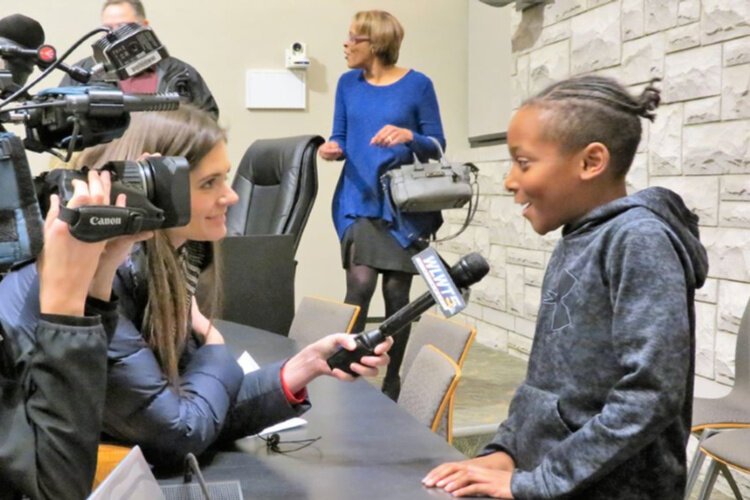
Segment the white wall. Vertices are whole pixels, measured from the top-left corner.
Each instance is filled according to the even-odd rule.
[[[197,0],[145,0],[147,14],[155,31],[172,55],[185,60],[197,68],[206,80],[221,109],[221,123],[229,128],[229,151],[235,166],[248,145],[256,139],[313,133],[326,137],[330,134],[337,78],[346,68],[343,53],[343,43],[353,14],[358,10],[377,8],[390,11],[403,23],[406,33],[399,64],[420,70],[432,78],[438,95],[449,148],[455,150],[465,148],[467,133],[466,91],[467,25],[467,0],[362,0],[354,2],[345,0],[318,0],[311,2],[296,0],[203,1]],[[297,297],[315,295],[344,298],[344,271],[340,268],[339,245],[330,219],[330,202],[341,164],[320,161],[319,166],[320,187],[317,201],[298,251]],[[308,108],[303,111],[250,111],[244,108],[244,75],[246,69],[281,69],[284,64],[284,49],[293,41],[305,41],[312,64],[308,71]],[[20,12],[36,19],[45,27],[47,41],[61,52],[78,37],[99,23],[100,0],[2,0],[2,15]],[[32,158],[35,169],[46,169],[47,158]],[[91,53],[87,45],[77,51],[72,61]],[[383,313],[379,298],[373,305],[373,314]],[[43,89],[57,83],[57,77],[40,85]]]

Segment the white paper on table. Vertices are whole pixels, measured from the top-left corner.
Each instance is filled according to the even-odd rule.
[[[247,351],[244,351],[237,361],[243,371],[243,375],[259,369],[260,367],[257,363]]]
[[[294,417],[287,420],[261,430],[258,435],[264,437],[271,434],[285,430],[300,427],[307,424],[306,420],[298,417]],[[260,367],[257,363],[247,351],[244,351],[237,361],[245,374],[258,370]]]

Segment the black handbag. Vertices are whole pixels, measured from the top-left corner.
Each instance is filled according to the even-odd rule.
[[[413,164],[406,164],[388,171],[380,177],[386,200],[399,221],[402,213],[431,212],[464,207],[468,202],[467,216],[460,230],[451,236],[434,241],[444,241],[455,238],[466,229],[476,213],[479,192],[478,181],[478,169],[473,163],[452,163],[447,160],[438,141],[430,136],[430,138],[437,146],[440,152],[439,162],[421,163],[415,153]]]

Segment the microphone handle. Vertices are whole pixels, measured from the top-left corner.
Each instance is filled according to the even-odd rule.
[[[351,363],[358,362],[363,356],[374,355],[374,348],[388,337],[401,331],[415,319],[434,304],[434,299],[430,293],[426,292],[415,300],[395,313],[383,322],[378,329],[365,333],[358,334],[355,338],[357,345],[356,349],[351,351],[341,348],[327,359],[327,363],[331,369],[338,368],[351,375],[358,376],[350,368]]]

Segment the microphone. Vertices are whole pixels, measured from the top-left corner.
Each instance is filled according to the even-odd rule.
[[[45,33],[40,23],[33,19],[21,14],[14,14],[0,19],[0,37],[16,43],[29,49],[36,49],[44,43],[45,39]]]
[[[426,292],[388,318],[376,329],[369,332],[358,334],[355,338],[357,345],[356,349],[352,351],[342,348],[328,358],[327,363],[331,369],[338,368],[352,375],[358,375],[350,369],[350,364],[358,361],[364,356],[373,354],[375,346],[384,341],[388,337],[396,334],[434,304],[435,300],[431,293]],[[449,275],[458,288],[466,288],[480,281],[489,271],[489,263],[478,253],[474,252],[465,256],[449,270]]]

